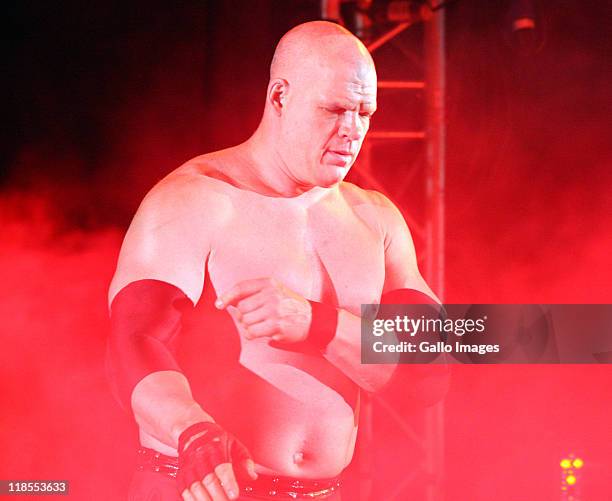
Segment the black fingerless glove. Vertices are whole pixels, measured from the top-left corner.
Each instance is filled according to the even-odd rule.
[[[247,448],[232,435],[215,423],[209,422],[200,422],[189,427],[180,434],[178,444],[179,470],[177,476],[177,480],[180,492],[188,488],[196,481],[201,481],[219,465],[225,463],[241,464],[251,458]]]

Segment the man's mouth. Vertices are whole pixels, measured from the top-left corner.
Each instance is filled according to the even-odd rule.
[[[339,165],[344,165],[351,161],[353,155],[350,151],[346,150],[327,150],[332,164]]]

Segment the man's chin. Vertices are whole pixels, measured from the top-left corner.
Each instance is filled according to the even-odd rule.
[[[350,166],[325,165],[325,175],[320,178],[319,186],[324,187],[331,187],[343,181],[348,173]]]

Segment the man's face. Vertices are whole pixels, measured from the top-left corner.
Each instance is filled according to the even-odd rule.
[[[377,86],[375,69],[367,61],[359,60],[348,62],[339,60],[335,64],[329,63],[318,67],[312,73],[299,82],[292,84],[286,104],[282,127],[282,155],[290,174],[302,185],[329,187],[343,180],[355,161],[370,124],[370,119],[376,109],[376,94]]]

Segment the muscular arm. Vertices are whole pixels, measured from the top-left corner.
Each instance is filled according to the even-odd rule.
[[[142,203],[128,231],[121,250],[118,266],[109,291],[112,331],[109,344],[110,364],[117,377],[119,393],[126,407],[130,407],[143,437],[147,437],[147,444],[163,452],[178,452],[179,466],[177,484],[185,501],[225,501],[238,498],[237,470],[252,478],[256,478],[254,463],[245,447],[216,423],[193,398],[189,384],[174,359],[172,345],[181,328],[182,312],[197,303],[203,287],[205,263],[211,247],[210,239],[225,212],[224,200],[207,190],[202,179],[194,176],[173,174],[157,185]]]
[[[385,259],[385,278],[383,295],[402,289],[414,290],[439,303],[438,299],[426,283],[419,272],[414,245],[407,225],[399,210],[384,196],[371,192],[371,196],[378,209],[380,223],[384,233]],[[324,352],[326,358],[367,391],[377,391],[390,379],[396,367],[392,364],[361,364],[361,317],[339,308],[337,329],[334,336]]]
[[[196,204],[194,181],[184,176],[176,176],[163,181],[150,192],[141,204],[127,233],[120,253],[117,269],[109,290],[109,300],[113,317],[113,302],[129,285],[142,280],[155,280],[174,287],[181,292],[194,304],[198,301],[203,286],[204,265],[208,252],[207,231],[193,232],[196,223],[201,228],[206,228]],[[169,447],[176,449],[180,432],[195,422],[213,419],[193,400],[187,379],[177,370],[158,370],[147,375],[139,381],[134,381],[135,386],[125,398],[133,411],[135,419],[142,431]],[[146,357],[142,349],[135,356]],[[160,342],[157,349],[168,350]],[[170,353],[161,355],[171,357]]]

